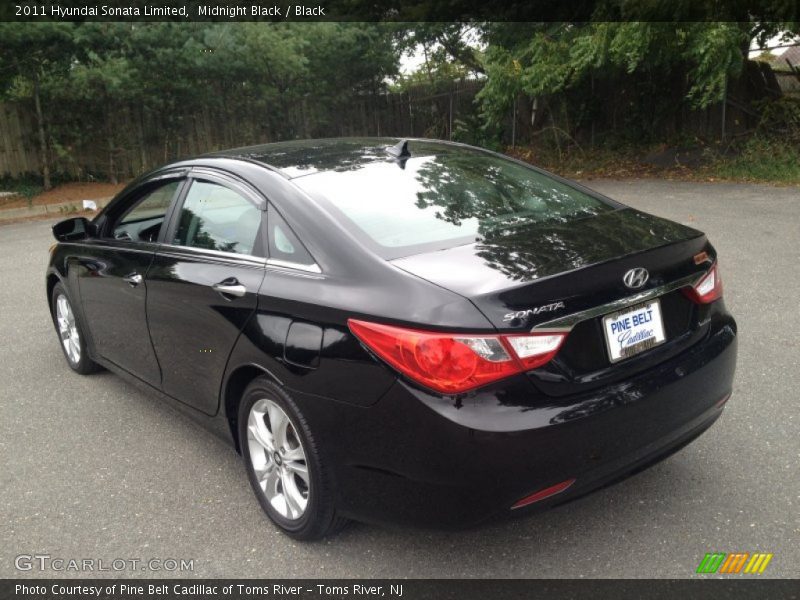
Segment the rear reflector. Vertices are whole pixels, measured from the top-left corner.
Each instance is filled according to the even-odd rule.
[[[436,391],[448,394],[462,393],[494,381],[536,368],[552,360],[566,337],[566,333],[495,335],[432,332],[349,319],[348,325],[352,333],[373,352],[390,365],[411,379]]]
[[[521,499],[512,506],[511,509],[517,509],[538,502],[562,492],[569,488],[576,480],[573,478],[541,490]]]

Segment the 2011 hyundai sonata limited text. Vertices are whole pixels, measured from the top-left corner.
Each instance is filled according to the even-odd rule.
[[[585,188],[507,157],[464,145],[426,140],[339,139],[280,143],[232,150],[170,164],[132,182],[91,221],[75,217],[57,224],[46,281],[51,312],[69,367],[84,375],[104,366],[205,422],[240,451],[255,494],[267,515],[286,533],[300,539],[318,538],[337,529],[348,519],[445,527],[469,525],[496,514],[517,513],[562,503],[646,467],[686,445],[715,422],[731,392],[736,360],[736,323],[724,306],[716,253],[702,232],[627,207]]]

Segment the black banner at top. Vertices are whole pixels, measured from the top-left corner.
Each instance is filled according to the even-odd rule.
[[[505,21],[533,22],[560,21],[582,22],[599,21],[800,21],[799,0],[498,0],[491,2],[484,0],[412,0],[388,2],[377,0],[57,0],[5,0],[0,7],[0,20],[9,22],[110,21],[161,21],[194,22],[264,21],[268,22],[357,21],[432,22]]]

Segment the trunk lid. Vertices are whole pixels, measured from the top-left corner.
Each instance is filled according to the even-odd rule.
[[[399,258],[391,261],[397,267],[468,298],[476,305],[495,327],[503,331],[525,330],[560,317],[585,310],[652,289],[706,269],[708,265],[697,265],[692,257],[704,250],[712,252],[703,233],[686,226],[628,208],[624,208],[569,223],[543,223],[522,228],[508,228],[491,237],[472,244]],[[649,271],[649,279],[642,289],[631,290],[622,281],[627,270],[642,266]]]

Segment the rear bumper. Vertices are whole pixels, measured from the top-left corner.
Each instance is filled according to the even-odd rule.
[[[342,514],[362,521],[404,523],[437,527],[466,526],[509,510],[520,498],[572,478],[576,481],[565,491],[517,512],[563,503],[645,467],[673,453],[702,433],[718,418],[725,400],[731,391],[736,361],[736,324],[728,314],[715,317],[706,337],[688,350],[628,380],[570,397],[543,396],[523,375],[458,401],[431,395],[398,381],[377,404],[366,409],[301,395],[297,398],[317,439],[336,470],[338,506]]]

